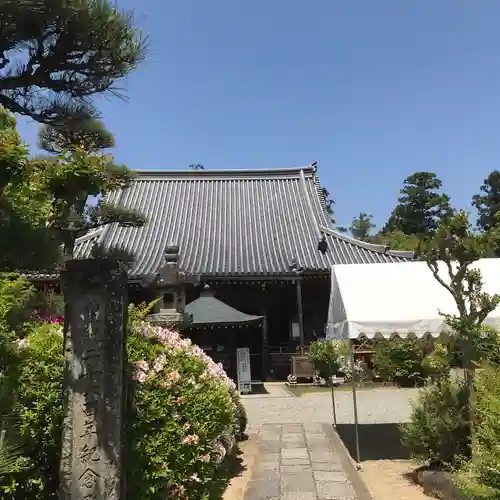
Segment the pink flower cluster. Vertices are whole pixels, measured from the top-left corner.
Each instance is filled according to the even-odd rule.
[[[223,383],[232,391],[237,390],[234,382],[230,379],[220,363],[215,363],[199,346],[192,344],[191,340],[182,338],[179,333],[164,327],[153,326],[145,321],[141,326],[140,332],[144,337],[156,339],[168,349],[181,350],[186,351],[191,354],[202,360],[206,367],[206,371],[201,378],[211,378],[219,380]],[[166,357],[162,355],[154,361],[152,369],[155,375],[162,371],[166,362]],[[150,374],[147,374],[145,378],[136,372],[136,379],[143,383]],[[175,380],[171,378],[172,374],[169,374],[166,381],[174,384],[178,382],[181,378]],[[142,370],[144,373],[148,370]]]
[[[34,313],[33,315],[33,319],[36,320],[46,323],[56,324],[60,324],[64,323],[64,316],[46,312],[40,312],[38,313]]]

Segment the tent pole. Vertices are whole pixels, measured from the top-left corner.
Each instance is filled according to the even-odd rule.
[[[331,377],[331,390],[332,400],[333,416],[334,428],[338,427],[337,426],[336,410],[335,393],[335,388],[334,386],[333,377]]]
[[[360,453],[359,436],[358,419],[357,396],[356,388],[357,382],[357,375],[355,369],[354,343],[351,339],[350,344],[352,371],[352,385],[353,407],[354,412],[355,432],[356,458],[356,461],[358,470],[361,470]]]

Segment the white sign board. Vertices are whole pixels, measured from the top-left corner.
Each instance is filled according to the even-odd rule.
[[[246,348],[237,348],[236,352],[237,360],[237,374],[238,390],[242,393],[249,393],[252,391],[251,380],[250,355],[249,348],[245,347]]]

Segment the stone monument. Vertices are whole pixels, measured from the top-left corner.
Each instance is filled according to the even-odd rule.
[[[65,412],[63,426],[59,500],[119,500],[125,498],[122,474],[122,442],[123,416],[125,407],[124,388],[125,336],[127,303],[127,273],[119,263],[110,259],[70,260],[62,276],[62,282],[65,300],[65,370],[64,393]]]

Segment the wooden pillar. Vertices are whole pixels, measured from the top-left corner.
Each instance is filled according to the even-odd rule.
[[[296,271],[297,278],[296,281],[297,303],[298,320],[299,324],[300,348],[300,355],[303,356],[304,354],[304,325],[303,312],[302,289],[302,276],[300,271]]]
[[[262,287],[260,315],[263,316],[262,324],[261,329],[262,327],[261,352],[262,380],[265,381],[267,380],[269,368],[269,357],[268,334],[268,321],[267,317],[268,307],[268,302],[267,285],[263,283]]]

